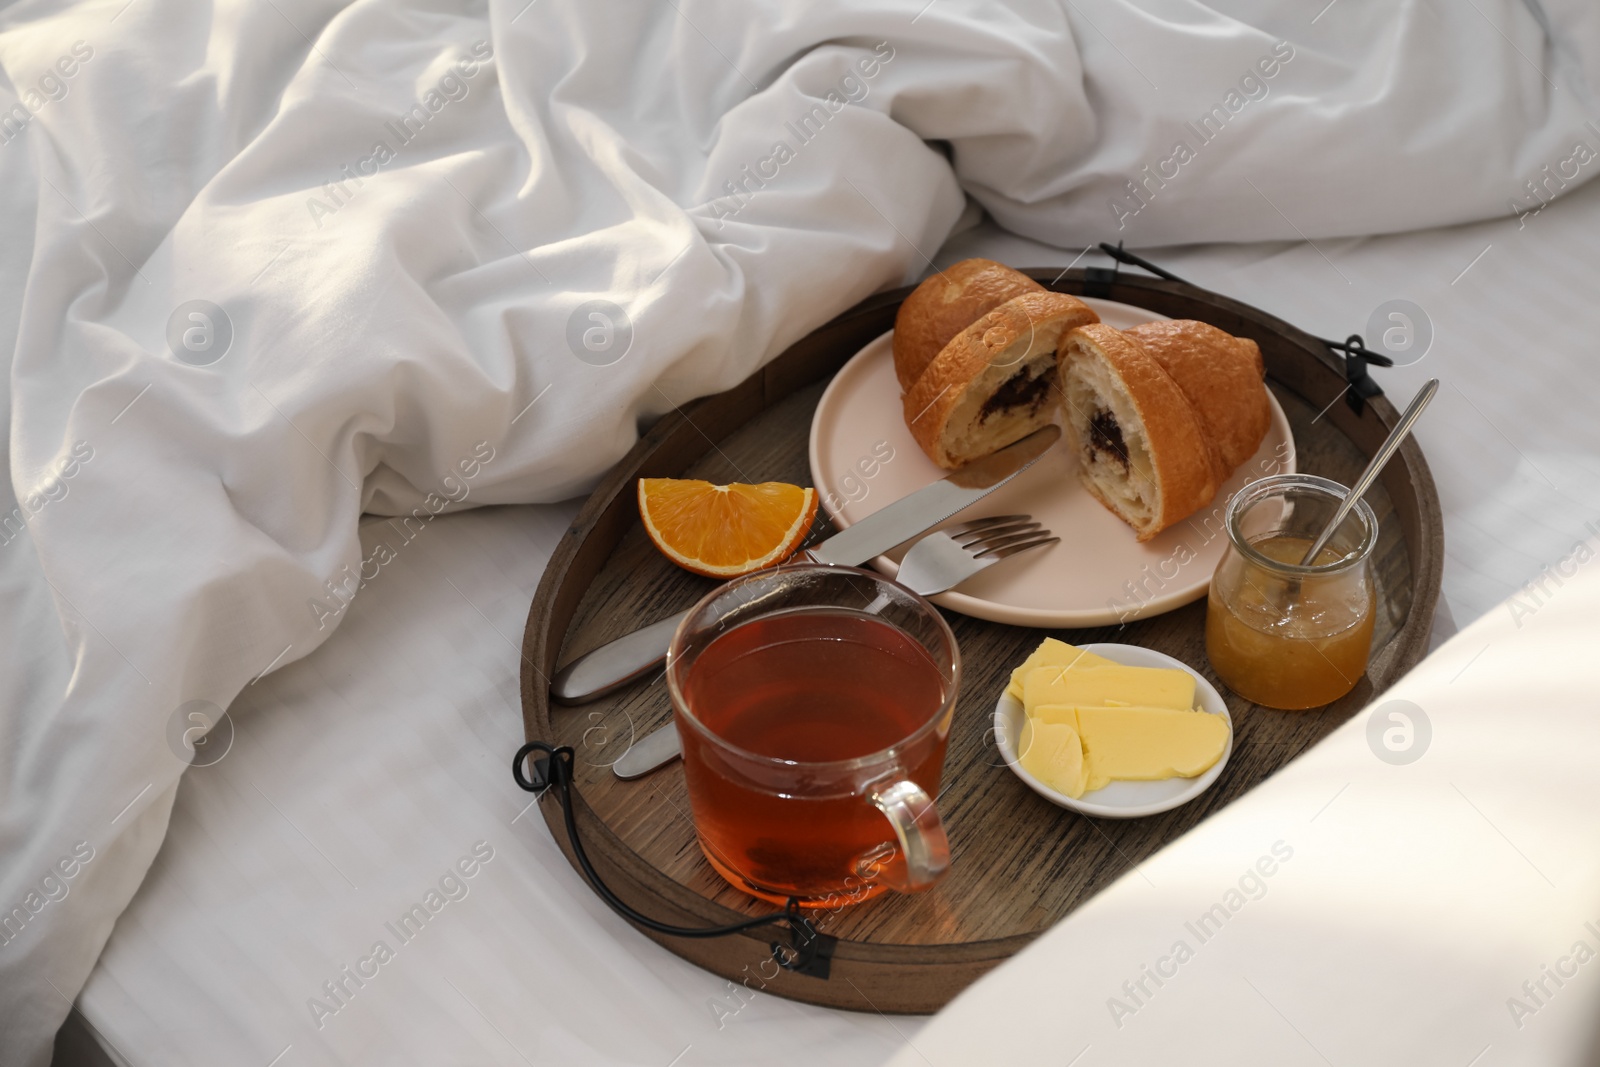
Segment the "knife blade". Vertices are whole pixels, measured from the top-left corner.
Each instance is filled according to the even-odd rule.
[[[963,467],[938,482],[934,482],[869,515],[812,549],[809,554],[818,562],[852,566],[859,565],[919,535],[1002,486],[1044,454],[1060,438],[1060,428],[1050,424],[1015,443]]]
[[[838,565],[859,565],[917,536],[998,489],[1026,469],[1056,443],[1062,431],[1053,425],[1041,428],[1026,437],[892,503],[838,533],[805,554],[812,561]],[[607,694],[641,677],[662,661],[678,624],[688,614],[687,610],[633,632],[578,657],[557,672],[549,687],[552,699],[561,704],[582,704]]]

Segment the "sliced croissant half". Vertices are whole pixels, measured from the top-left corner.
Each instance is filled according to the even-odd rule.
[[[985,258],[965,259],[927,278],[904,300],[897,314],[891,343],[895,369],[902,393],[909,390],[950,340],[982,316],[1010,300],[1027,293],[1046,291],[1039,283],[1008,266]]]
[[[1123,332],[1138,342],[1171,375],[1195,409],[1212,455],[1219,482],[1226,482],[1234,470],[1254,455],[1271,426],[1271,412],[1260,349],[1254,341],[1234,336],[1209,324],[1193,320],[1164,320],[1138,325]]]
[[[1022,294],[1000,305],[954,336],[902,397],[905,421],[922,450],[941,468],[954,469],[1016,441],[1053,420],[1060,404],[1056,349],[1065,331],[1099,320],[1089,307],[1071,295],[1041,291]]]
[[[1108,325],[1098,323],[1075,328],[1061,341],[1060,370],[1065,417],[1080,456],[1079,479],[1102,504],[1129,524],[1142,543],[1197,511],[1211,500],[1221,485],[1198,414],[1170,373],[1134,338]]]

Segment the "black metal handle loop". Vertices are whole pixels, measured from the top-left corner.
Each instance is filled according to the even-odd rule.
[[[1358,415],[1363,413],[1366,399],[1383,395],[1383,390],[1368,372],[1368,366],[1390,367],[1394,365],[1392,358],[1367,348],[1360,334],[1352,334],[1343,342],[1320,338],[1314,338],[1332,350],[1343,353],[1346,386],[1344,395],[1348,405]],[[1110,271],[1095,267],[1085,268],[1085,295],[1105,297],[1116,282],[1118,270],[1123,263],[1137,266],[1158,277],[1182,284],[1191,284],[1172,273],[1137,255],[1123,249],[1121,241],[1115,246],[1101,241],[1099,249],[1114,260],[1118,267]]]
[[[1352,334],[1343,343],[1317,338],[1331,349],[1343,352],[1346,387],[1344,395],[1348,406],[1358,415],[1363,413],[1366,399],[1383,395],[1382,389],[1368,372],[1368,365],[1383,367],[1393,367],[1393,360],[1389,357],[1366,348],[1360,334]]]
[[[644,915],[620,899],[601,878],[586,853],[579,836],[573,805],[573,776],[574,750],[569,746],[555,746],[535,740],[516,750],[511,772],[520,789],[538,794],[554,789],[562,810],[568,840],[581,872],[603,902],[623,918],[650,931],[669,936],[697,939],[725,936],[768,925],[784,926],[788,931],[788,945],[775,940],[769,943],[774,961],[785,970],[827,979],[836,938],[820,932],[799,907],[798,899],[790,898],[784,911],[756,916],[723,926],[709,927],[682,927],[664,923]],[[526,774],[525,763],[534,752],[542,754],[533,761],[533,775]]]
[[[530,742],[518,750],[512,766],[513,776],[519,787],[529,792],[539,792],[550,785],[549,772],[550,760],[557,750],[541,742]],[[524,768],[526,757],[534,751],[543,752],[544,756],[535,762],[534,774],[531,778],[525,774]]]
[[[1344,352],[1347,357],[1352,357],[1369,364],[1382,367],[1392,367],[1394,363],[1392,358],[1367,348],[1361,334],[1352,334],[1343,342],[1320,338],[1316,338],[1330,348]]]
[[[1191,284],[1184,279],[1131,252],[1127,252],[1120,242],[1114,247],[1107,242],[1101,242],[1098,247],[1103,252],[1119,264],[1124,263],[1137,266],[1158,277],[1182,284]]]

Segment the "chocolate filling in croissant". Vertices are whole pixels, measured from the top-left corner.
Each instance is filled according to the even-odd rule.
[[[1051,383],[1048,372],[1030,377],[1026,367],[1003,383],[983,404],[979,413],[980,419],[986,419],[997,414],[1026,406],[1031,414],[1037,411],[1046,400]]]
[[[1096,411],[1090,420],[1090,441],[1092,448],[1099,452],[1106,453],[1114,457],[1125,471],[1128,467],[1128,461],[1125,443],[1117,420],[1111,412],[1102,409]]]

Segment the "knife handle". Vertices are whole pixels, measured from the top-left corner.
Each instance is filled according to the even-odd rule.
[[[635,741],[628,750],[612,764],[612,770],[616,777],[623,780],[629,780],[643,776],[681,756],[680,739],[674,723],[669,722]]]
[[[593,701],[638,679],[663,661],[677,626],[690,614],[691,608],[598,647],[572,661],[556,673],[550,687],[551,698],[562,705],[579,705]],[[796,554],[789,562],[820,562],[808,548]]]
[[[568,705],[583,704],[612,692],[650,672],[664,660],[673,635],[681,621],[689,614],[688,610],[635,631],[601,646],[573,660],[555,674],[550,690],[552,698],[559,703]]]

